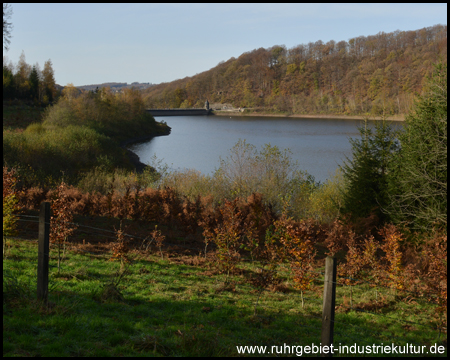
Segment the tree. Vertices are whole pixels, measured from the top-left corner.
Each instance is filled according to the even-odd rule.
[[[14,81],[14,77],[13,73],[9,67],[5,65],[3,65],[3,98],[6,99],[10,99],[14,97],[15,88]]]
[[[251,111],[293,111],[297,113],[310,114],[318,113],[355,115],[357,114],[390,115],[407,113],[413,104],[414,93],[420,93],[422,89],[422,80],[426,74],[432,70],[432,65],[440,57],[447,59],[447,25],[436,25],[423,31],[383,33],[366,37],[362,36],[345,41],[336,42],[331,40],[324,44],[321,40],[289,49],[284,46],[276,46],[266,49],[262,48],[242,54],[238,59],[232,58],[203,73],[155,86],[145,90],[147,107],[176,107],[189,104],[201,107],[206,97],[212,102],[231,103],[234,107],[241,106],[260,107]],[[176,89],[184,89],[185,93],[175,93]]]
[[[39,98],[39,88],[40,82],[38,70],[36,65],[34,65],[29,76],[30,91],[30,95],[32,100],[38,100]]]
[[[51,102],[55,99],[56,95],[56,87],[53,68],[52,67],[52,63],[50,59],[45,62],[43,71],[42,72],[42,82],[44,101],[45,103],[50,102]],[[96,91],[97,93],[98,91],[98,86]]]
[[[344,196],[342,213],[350,213],[353,219],[366,217],[372,212],[376,214],[382,222],[386,219],[386,214],[381,210],[386,207],[388,200],[388,188],[387,177],[389,164],[399,147],[397,137],[397,133],[389,123],[384,119],[376,123],[374,128],[367,128],[367,118],[363,127],[359,127],[359,131],[361,135],[361,140],[357,139],[350,139],[352,146],[352,159],[347,158],[347,160],[341,168],[345,179],[347,183],[347,188]]]
[[[8,21],[11,18],[12,14],[12,10],[11,5],[7,3],[3,3],[3,45],[5,50],[8,50],[10,42],[12,26],[12,23]]]
[[[433,226],[445,229],[447,224],[447,65],[441,63],[436,65],[434,71],[424,87],[424,92],[415,102],[413,111],[406,117],[404,132],[400,136],[401,150],[396,157],[393,163],[390,178],[391,205],[389,211],[392,217],[397,221],[406,221],[415,229],[429,230]]]
[[[69,100],[69,102],[73,100],[75,98],[80,94],[80,90],[76,88],[73,84],[74,83],[68,83],[64,88],[62,91],[62,95],[63,95],[65,99]],[[105,99],[106,99],[107,95],[105,95],[107,92],[108,91],[104,88],[102,88],[101,94],[102,100]]]
[[[18,97],[23,99],[29,97],[30,86],[29,79],[31,71],[32,70],[30,65],[26,63],[24,51],[22,51],[17,67],[17,71],[15,75],[16,95],[17,93]]]
[[[182,88],[176,88],[174,92],[175,101],[174,106],[175,108],[179,108],[180,106],[186,98],[186,91]]]

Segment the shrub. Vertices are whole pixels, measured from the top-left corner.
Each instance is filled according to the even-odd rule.
[[[341,171],[337,168],[335,175],[324,183],[314,189],[309,198],[309,202],[306,207],[308,212],[307,215],[322,223],[330,223],[340,215],[340,210],[343,205],[343,200],[345,188],[344,180]]]
[[[447,326],[447,264],[447,235],[441,234],[436,234],[425,243],[421,254],[424,259],[426,259],[424,267],[421,272],[425,274],[427,291],[437,297],[437,302],[439,306],[436,310],[439,315],[444,326]]]
[[[73,224],[73,213],[70,208],[70,201],[67,196],[67,186],[63,181],[59,186],[56,192],[54,192],[54,197],[51,205],[52,211],[50,231],[50,243],[56,243],[58,247],[58,273],[60,270],[60,264],[62,259],[61,254],[61,248],[63,245],[63,257],[65,253],[65,245],[68,237],[74,232],[78,225]]]
[[[115,229],[117,240],[115,243],[112,243],[112,257],[111,255],[110,261],[120,261],[120,268],[122,271],[124,264],[125,263],[130,262],[130,260],[128,254],[129,251],[128,242],[125,238],[124,232],[122,229],[122,222],[120,223],[120,227],[119,229]]]
[[[81,172],[86,171],[105,162],[105,159],[110,159],[114,165],[132,168],[123,150],[117,147],[111,139],[86,127],[78,126],[73,126],[52,130],[37,132],[38,126],[33,125],[21,134],[7,131],[3,133],[3,146],[4,162],[23,168],[31,167],[38,180],[38,184],[28,183],[29,186],[48,183],[48,178],[60,179],[63,171],[65,175],[65,181],[75,182]],[[103,155],[108,153],[108,158]],[[33,181],[30,175],[29,180]]]
[[[17,217],[14,213],[18,210],[18,199],[16,195],[15,185],[17,180],[14,169],[8,171],[8,168],[4,166],[3,169],[3,236],[4,240],[3,245],[3,255],[5,255],[6,241],[6,237],[9,236],[14,235],[16,231],[16,225]]]
[[[29,125],[28,126],[25,130],[25,133],[28,134],[42,134],[46,130],[41,123],[33,123]]]
[[[220,183],[210,176],[202,174],[198,171],[193,169],[188,169],[182,171],[166,172],[166,175],[162,177],[158,184],[160,188],[169,187],[174,189],[182,195],[193,201],[199,196],[213,195],[217,203],[224,197],[220,195],[224,189],[220,189]]]
[[[65,127],[71,125],[82,125],[82,121],[77,122],[76,115],[71,106],[69,102],[62,101],[61,99],[53,106],[47,107],[44,113],[45,125],[46,128],[51,129]]]
[[[75,97],[67,95],[59,99],[58,103],[53,106],[48,108],[44,116],[44,126],[50,128],[59,128],[74,125],[85,126],[95,130],[100,133],[108,136],[120,141],[144,135],[158,134],[167,131],[167,125],[163,127],[155,121],[153,117],[145,111],[145,107],[142,101],[139,91],[130,89],[125,89],[122,93],[117,95],[107,88],[103,88],[99,93],[85,92]]]
[[[288,149],[281,151],[278,147],[267,144],[258,152],[255,147],[244,140],[239,140],[230,151],[230,155],[225,159],[220,159],[220,167],[216,173],[215,176],[226,190],[226,198],[242,197],[246,197],[253,193],[261,193],[265,202],[272,205],[275,211],[280,215],[282,210],[282,203],[279,198],[289,195],[294,199],[303,196],[309,197],[309,192],[315,185],[313,178],[305,172],[300,171],[297,163],[292,161],[290,156],[291,154]],[[307,195],[303,194],[307,191]]]

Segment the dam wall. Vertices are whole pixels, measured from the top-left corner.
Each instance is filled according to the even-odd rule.
[[[198,108],[198,109],[194,108],[188,109],[177,108],[173,109],[146,109],[146,111],[150,113],[153,116],[178,116],[199,115],[207,115],[211,114],[211,109]]]

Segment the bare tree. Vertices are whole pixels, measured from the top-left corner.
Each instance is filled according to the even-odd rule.
[[[9,20],[11,18],[12,14],[12,10],[11,5],[7,3],[3,3],[3,45],[5,50],[8,50],[9,45],[11,36],[12,24]]]

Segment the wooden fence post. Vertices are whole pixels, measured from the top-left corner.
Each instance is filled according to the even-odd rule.
[[[327,256],[325,264],[324,295],[323,300],[322,330],[321,343],[322,347],[328,346],[328,352],[325,351],[321,353],[321,356],[326,357],[331,357],[332,355],[330,346],[333,344],[333,336],[335,312],[336,284],[336,271],[337,265],[336,258],[328,257]]]
[[[42,202],[40,206],[39,223],[38,253],[37,287],[37,296],[38,300],[43,300],[46,304],[48,297],[48,284],[49,262],[49,244],[50,222],[50,202]]]

